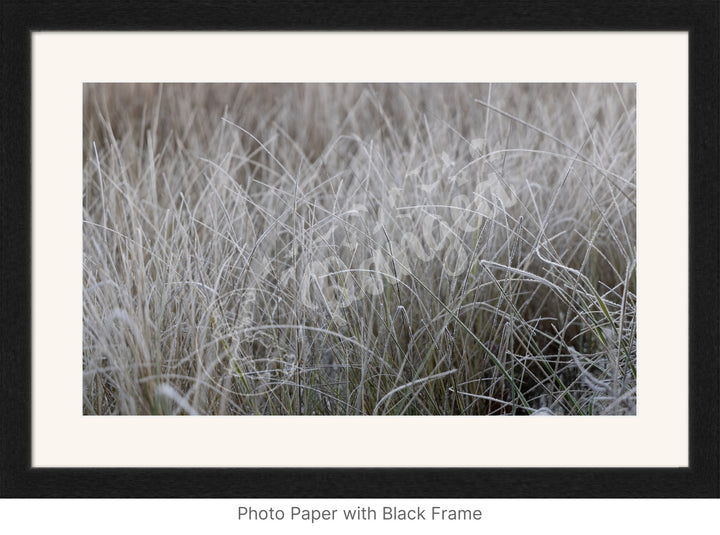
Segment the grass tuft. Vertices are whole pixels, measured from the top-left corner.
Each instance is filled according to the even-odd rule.
[[[636,410],[636,167],[635,86],[626,84],[88,84],[84,85],[83,256],[84,298],[84,410],[85,414],[548,415],[634,414]]]

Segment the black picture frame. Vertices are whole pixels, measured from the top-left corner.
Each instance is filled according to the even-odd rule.
[[[720,6],[715,0],[577,1],[461,1],[429,2],[279,1],[199,2],[182,0],[130,2],[2,2],[2,23],[2,178],[0,182],[1,260],[0,301],[1,349],[0,390],[0,497],[180,497],[184,498],[343,497],[467,498],[596,497],[720,497],[720,338],[718,275],[720,269],[718,135],[718,74]],[[690,226],[689,336],[689,468],[579,468],[535,469],[505,468],[261,469],[177,469],[33,468],[31,464],[31,206],[31,32],[58,31],[231,31],[256,30],[331,31],[464,31],[686,31],[689,35],[689,98]]]

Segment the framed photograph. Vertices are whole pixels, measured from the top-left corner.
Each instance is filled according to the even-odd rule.
[[[10,5],[3,16],[3,349],[0,495],[19,497],[719,497],[718,407],[718,5],[701,1],[641,6],[523,3],[361,6],[317,3],[216,3],[195,14],[164,2],[132,9]]]

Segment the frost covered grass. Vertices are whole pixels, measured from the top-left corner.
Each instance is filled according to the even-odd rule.
[[[89,414],[296,414],[387,415],[634,414],[636,404],[636,276],[635,87],[630,84],[205,84],[189,85],[86,84],[84,90],[84,354],[84,413]]]

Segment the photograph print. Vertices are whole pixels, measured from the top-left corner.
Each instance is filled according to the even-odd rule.
[[[636,84],[610,83],[281,83],[193,84],[85,83],[83,87],[83,411],[84,415],[483,415],[636,415]]]

